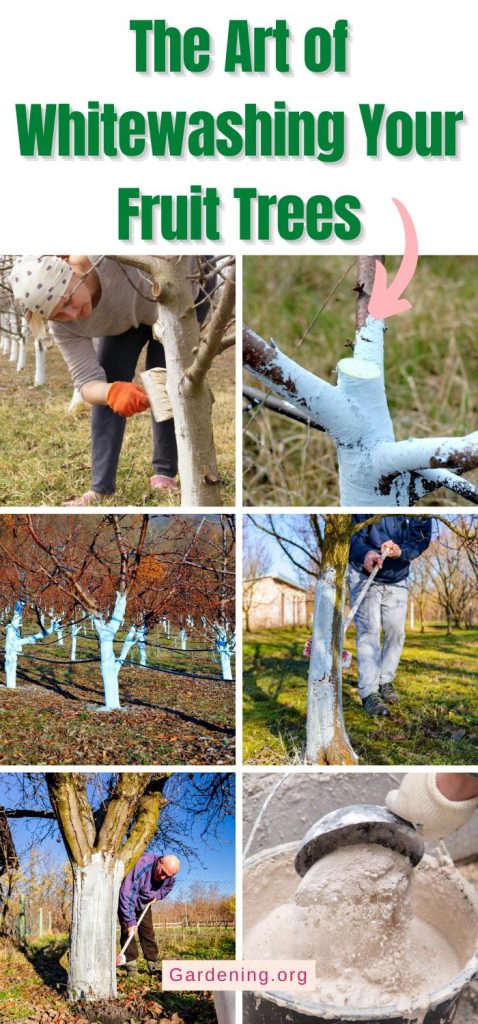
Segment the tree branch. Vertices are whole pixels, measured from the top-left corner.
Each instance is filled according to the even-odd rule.
[[[450,471],[444,469],[442,470],[422,470],[420,475],[426,482],[434,486],[426,487],[428,493],[442,486],[458,494],[463,498],[478,506],[478,487]]]
[[[281,352],[275,343],[268,344],[247,326],[243,327],[243,341],[244,363],[247,369],[271,389],[275,391],[302,411],[306,411],[312,423],[331,434],[336,440],[340,441],[344,421],[350,416],[350,405],[345,395],[336,388],[300,366]]]
[[[75,865],[84,866],[89,863],[94,846],[96,835],[96,830],[92,811],[87,796],[85,782],[82,776],[76,773],[68,773],[46,772],[45,777],[51,804],[56,816],[69,858]]]
[[[478,431],[462,437],[411,438],[405,441],[395,442],[383,442],[378,445],[372,457],[375,470],[380,476],[392,478],[405,472],[420,471],[428,468],[433,469],[446,468],[464,472],[478,467]]]
[[[132,868],[143,851],[149,844],[157,831],[160,814],[167,801],[163,793],[164,787],[171,773],[162,773],[151,778],[147,788],[144,792],[137,807],[135,824],[126,842],[121,848],[119,855],[125,866],[125,875]]]
[[[235,270],[233,266],[225,280],[219,301],[211,319],[206,338],[201,341],[196,355],[193,362],[187,370],[185,375],[186,381],[184,388],[186,393],[201,383],[209,370],[215,357],[220,353],[224,335],[235,309]]]
[[[324,428],[316,423],[313,423],[309,417],[290,403],[276,397],[272,395],[268,395],[256,388],[245,385],[243,385],[243,396],[258,406],[263,406],[288,418],[316,430],[323,432]]]

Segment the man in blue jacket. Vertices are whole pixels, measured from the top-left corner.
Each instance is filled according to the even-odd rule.
[[[382,716],[390,714],[387,705],[399,702],[399,697],[393,685],[405,638],[405,627],[408,599],[408,578],[411,561],[423,553],[430,544],[432,527],[430,518],[425,519],[418,516],[389,515],[357,532],[352,538],[349,559],[349,591],[351,607],[355,604],[368,577],[377,564],[380,568],[376,576],[354,617],[357,633],[358,686],[364,712],[373,716]],[[354,523],[363,522],[370,518],[368,514],[353,515]]]
[[[180,869],[180,860],[175,856],[170,854],[159,856],[153,853],[145,853],[137,862],[133,868],[126,876],[121,886],[118,911],[121,928],[120,944],[122,948],[130,934],[134,935],[125,952],[126,967],[135,970],[138,951],[136,936],[138,937],[151,975],[157,971],[158,950],[155,938],[151,905],[138,926],[138,918],[151,901],[164,899],[171,891],[175,883],[175,876]]]

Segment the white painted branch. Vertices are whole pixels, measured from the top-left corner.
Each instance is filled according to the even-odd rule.
[[[411,438],[405,441],[378,444],[373,455],[374,467],[379,477],[385,477],[391,474],[418,471],[429,468],[435,469],[441,467],[465,471],[478,466],[478,430],[462,437]]]
[[[340,393],[338,388],[322,380],[314,374],[300,366],[293,360],[280,351],[275,342],[268,345],[250,329],[246,328],[244,333],[245,345],[245,356],[247,369],[271,389],[308,414],[313,421],[318,424],[337,440],[341,440],[343,425],[350,416],[350,409],[346,396]]]
[[[426,482],[433,483],[435,488],[444,487],[458,494],[463,498],[475,504],[478,504],[478,487],[466,480],[448,470],[442,469],[434,470],[421,470],[420,475]],[[430,493],[431,488],[423,487],[423,493]]]

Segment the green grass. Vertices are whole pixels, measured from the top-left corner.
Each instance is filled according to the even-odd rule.
[[[478,312],[476,294],[477,257],[421,256],[416,273],[407,293],[413,311],[391,318],[386,338],[386,376],[388,400],[398,440],[411,436],[458,435],[474,430],[478,411]],[[285,257],[247,257],[244,261],[244,321],[265,338],[273,337],[286,354],[331,383],[335,383],[334,370],[338,360],[349,353],[344,344],[354,336],[356,260],[345,257],[296,255]],[[329,437],[304,428],[273,413],[262,410],[244,415],[245,504],[252,505],[338,505],[338,492],[335,449]],[[420,504],[464,504],[460,497],[442,488]],[[303,341],[303,337],[321,305],[348,268],[349,272]],[[397,268],[397,258],[386,258],[389,275]],[[478,483],[478,471],[468,477]],[[247,373],[247,383],[254,383]]]
[[[67,412],[73,389],[67,369],[59,351],[54,347],[47,352],[47,386],[34,389],[34,353],[29,347],[26,370],[19,373],[4,356],[0,356],[0,462],[2,469],[0,488],[0,505],[57,505],[80,494],[90,487],[90,416],[87,410],[73,415]],[[120,459],[115,504],[137,506],[148,505],[174,507],[180,505],[180,497],[149,490],[149,478],[152,472],[150,459],[152,448],[150,414],[133,416],[128,420]],[[234,352],[232,348],[221,356],[208,376],[215,398],[213,409],[213,425],[222,484],[222,501],[224,505],[235,503]],[[105,498],[100,504],[111,505],[111,498]]]
[[[80,1006],[68,1003],[66,996],[68,961],[68,936],[59,936],[30,940],[24,953],[5,938],[0,944],[0,1019],[3,1024],[36,1024],[50,1022],[57,1024],[89,1024]],[[217,1024],[211,992],[162,992],[160,978],[149,976],[145,962],[140,958],[135,977],[118,970],[118,1007],[131,1006],[131,1019],[170,1021],[175,1013],[186,1024]],[[160,959],[231,959],[235,957],[234,929],[182,929],[172,942],[168,940],[167,930],[160,927],[158,931]],[[177,1024],[176,1017],[171,1024]]]
[[[475,764],[478,759],[478,705],[476,693],[476,677],[478,666],[478,630],[456,631],[447,637],[443,627],[429,627],[424,635],[409,632],[397,676],[396,686],[401,698],[400,704],[392,708],[390,719],[370,719],[362,710],[357,691],[355,645],[352,631],[347,636],[347,648],[354,653],[352,669],[345,673],[343,691],[345,721],[350,739],[361,764],[408,765],[446,764]],[[306,716],[307,661],[301,652],[309,632],[291,628],[269,630],[244,636],[244,761],[250,764],[276,764],[303,763]]]

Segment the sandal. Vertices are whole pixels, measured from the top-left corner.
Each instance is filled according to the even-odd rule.
[[[180,489],[178,484],[174,478],[159,474],[156,474],[150,477],[150,485],[151,489],[170,490],[176,492]]]
[[[97,504],[104,495],[99,494],[91,490],[89,490],[77,498],[71,499],[62,503],[62,507],[86,507]]]

